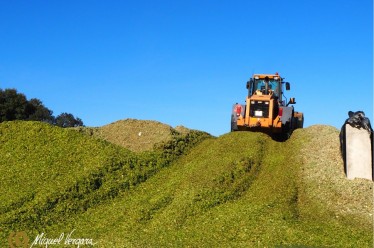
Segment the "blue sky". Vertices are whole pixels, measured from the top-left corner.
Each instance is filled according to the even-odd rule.
[[[0,88],[15,88],[30,98],[38,98],[57,115],[63,112],[69,112],[81,118],[87,126],[101,126],[121,119],[132,118],[158,121],[174,126],[180,125],[209,132],[214,135],[220,135],[230,131],[230,117],[232,104],[236,102],[244,103],[246,93],[245,83],[253,73],[278,73],[291,83],[291,89],[285,96],[296,98],[295,110],[305,112],[305,126],[317,124],[331,125],[339,128],[345,121],[348,111],[363,110],[373,123],[373,4],[371,0],[330,0],[208,1],[159,1],[155,0],[119,1],[26,1],[0,0]]]

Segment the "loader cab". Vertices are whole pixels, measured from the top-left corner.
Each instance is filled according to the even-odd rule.
[[[249,98],[254,95],[271,95],[279,101],[281,102],[282,100],[282,83],[283,85],[282,79],[279,75],[275,74],[276,75],[253,75],[253,77],[247,82],[248,96]],[[289,87],[289,83],[286,83],[286,88],[288,91]]]

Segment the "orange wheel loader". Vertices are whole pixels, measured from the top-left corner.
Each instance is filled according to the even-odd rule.
[[[231,123],[231,131],[257,131],[269,134],[274,137],[282,136],[288,138],[294,129],[301,128],[303,127],[304,118],[303,113],[294,111],[293,104],[296,104],[295,98],[291,98],[288,102],[283,93],[284,85],[286,90],[290,90],[290,82],[284,82],[284,79],[277,73],[274,74],[254,74],[247,83],[246,86],[248,93],[245,104],[234,104],[232,108]]]

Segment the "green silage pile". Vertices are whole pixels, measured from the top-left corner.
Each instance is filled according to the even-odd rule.
[[[173,128],[172,135],[153,143],[153,148],[147,151],[135,153],[90,134],[58,128],[35,122],[10,122],[0,124],[0,138],[1,212],[0,216],[1,242],[5,242],[11,230],[25,230],[32,240],[43,231],[50,237],[57,237],[62,233],[69,233],[74,229],[74,236],[92,238],[96,247],[272,247],[280,246],[337,247],[371,247],[373,243],[372,228],[372,182],[365,180],[347,180],[344,176],[343,166],[339,153],[338,129],[319,125],[296,131],[287,142],[277,142],[262,133],[236,132],[213,138],[205,133],[186,129],[180,132]],[[112,138],[121,129],[113,128]],[[133,121],[136,126],[148,125]]]

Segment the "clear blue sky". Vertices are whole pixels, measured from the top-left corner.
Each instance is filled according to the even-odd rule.
[[[0,0],[0,88],[15,88],[29,98],[38,98],[57,115],[63,112],[69,112],[81,118],[87,126],[101,126],[121,119],[130,118],[159,121],[173,126],[181,125],[206,131],[214,135],[220,135],[230,131],[230,117],[232,104],[236,102],[244,103],[246,93],[245,83],[253,73],[278,73],[291,83],[291,90],[285,96],[296,98],[295,110],[305,113],[305,125],[326,124],[339,128],[345,122],[348,110],[363,110],[373,123],[373,0],[278,0],[258,1],[252,0],[234,1],[159,1],[155,0],[119,1],[59,1],[55,0],[31,1]]]

